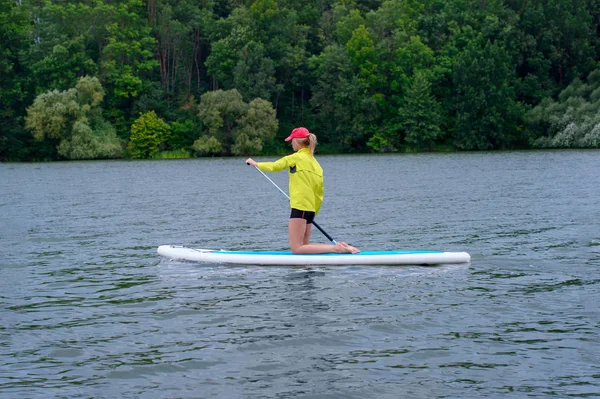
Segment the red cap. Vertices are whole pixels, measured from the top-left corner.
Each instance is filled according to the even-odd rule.
[[[295,138],[308,138],[310,133],[307,128],[301,127],[300,127],[293,129],[293,130],[290,135],[284,140],[286,141],[290,141]]]

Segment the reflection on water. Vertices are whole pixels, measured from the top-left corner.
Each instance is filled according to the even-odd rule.
[[[159,244],[181,244],[220,249],[286,249],[288,208],[277,192],[239,159],[222,159],[152,162],[85,162],[0,166],[0,396],[13,398],[88,397],[364,398],[369,397],[600,397],[600,279],[597,272],[600,266],[600,153],[596,151],[537,152],[320,157],[326,173],[327,196],[318,222],[335,238],[354,243],[362,249],[436,249],[469,251],[473,264],[430,267],[260,267],[205,265],[161,259],[154,252]],[[286,187],[286,174],[272,175],[279,186]],[[315,232],[314,240],[326,241]]]

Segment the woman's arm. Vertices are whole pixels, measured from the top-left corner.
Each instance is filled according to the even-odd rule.
[[[290,154],[292,155],[285,156],[274,162],[255,162],[252,158],[248,158],[246,161],[247,164],[258,167],[260,170],[268,172],[278,172],[286,169],[291,166],[295,165],[295,154]]]

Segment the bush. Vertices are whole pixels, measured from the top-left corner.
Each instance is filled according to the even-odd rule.
[[[154,111],[150,111],[141,115],[133,124],[131,128],[131,134],[128,149],[132,158],[145,159],[151,158],[159,152],[164,144],[169,138],[171,133],[171,128],[163,119],[158,117]]]
[[[577,78],[564,90],[559,94],[557,102],[547,97],[527,114],[527,120],[535,134],[531,139],[533,146],[539,148],[600,148],[600,97],[600,69],[589,74],[586,84]]]
[[[214,155],[222,153],[223,147],[219,140],[214,137],[210,136],[203,136],[194,142],[194,143],[192,148],[202,155]]]

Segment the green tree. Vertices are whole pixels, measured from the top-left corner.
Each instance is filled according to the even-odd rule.
[[[242,55],[233,72],[235,88],[242,94],[244,101],[250,101],[256,98],[271,99],[283,90],[283,86],[276,83],[274,64],[272,60],[264,55],[264,47],[260,44],[251,41],[242,51]]]
[[[221,154],[223,151],[223,146],[219,140],[213,136],[203,135],[194,142],[192,148],[196,151],[201,155],[212,155]]]
[[[132,158],[145,159],[150,158],[158,153],[168,140],[171,134],[171,129],[169,125],[153,111],[143,114],[132,124],[130,140],[128,147]]]
[[[377,9],[366,14],[366,26],[373,40],[372,63],[377,68],[370,73],[373,77],[369,82],[369,89],[377,103],[381,115],[379,136],[388,139],[393,136],[399,123],[398,116],[398,110],[401,106],[406,92],[412,82],[414,71],[419,70],[428,75],[428,79],[435,84],[439,80],[434,52],[419,38],[418,23],[420,16],[424,9],[423,2],[415,0],[387,0]]]
[[[236,9],[228,18],[219,20],[215,25],[215,34],[213,34],[213,40],[210,54],[207,58],[206,63],[207,71],[212,77],[213,82],[211,86],[215,89],[221,88],[224,89],[229,89],[233,88],[233,71],[242,55],[242,50],[250,41],[254,40],[256,36],[254,22],[251,14],[246,7],[241,7]]]
[[[398,93],[405,93],[413,82],[415,71],[420,71],[426,78],[436,81],[441,79],[445,72],[442,68],[439,67],[433,50],[422,42],[420,36],[416,35],[410,37],[398,47],[395,53],[395,67],[392,76],[392,86]]]
[[[0,0],[0,161],[23,158],[28,155],[28,139],[31,135],[23,128],[23,119],[25,106],[27,99],[28,79],[26,66],[21,59],[20,54],[27,51],[28,45],[27,37],[30,26],[27,16],[27,9],[11,0]]]
[[[597,33],[598,17],[600,10],[600,3],[594,0],[531,0],[523,3],[507,2],[507,6],[514,10],[517,16],[511,39],[511,43],[518,55],[515,61],[518,74],[524,81],[519,88],[521,97],[530,101],[537,101],[546,96],[555,94],[576,78],[584,77],[596,68],[599,46]]]
[[[262,152],[264,142],[273,138],[278,129],[278,122],[276,116],[275,110],[270,102],[260,98],[256,98],[249,103],[246,113],[237,120],[238,128],[234,131],[235,142],[231,150],[233,154],[239,155],[243,154],[252,155]]]
[[[213,28],[216,16],[214,10],[216,1],[206,0],[199,2],[192,0],[150,0],[148,4],[148,15],[153,31],[153,35],[157,40],[156,46],[158,59],[160,64],[160,81],[165,93],[192,95],[201,95],[202,86],[207,84],[204,64],[209,48],[209,34]]]
[[[233,130],[235,129],[237,121],[246,112],[247,106],[238,90],[233,89],[228,91],[218,90],[206,93],[201,96],[200,103],[198,109],[198,116],[208,130],[209,135],[214,137],[228,147],[230,146],[233,140]]]
[[[83,36],[62,44],[57,44],[47,56],[32,66],[32,74],[37,83],[38,92],[42,92],[53,89],[64,90],[74,86],[80,77],[88,75],[96,75],[98,68],[94,61],[87,56],[83,41]]]
[[[77,102],[76,89],[70,89],[66,91],[53,90],[37,96],[32,106],[27,109],[26,126],[32,131],[35,138],[41,141],[45,139],[56,140],[67,139],[72,130],[72,124],[79,118],[81,111],[81,107]]]
[[[345,48],[337,44],[326,48],[322,54],[311,59],[311,64],[316,82],[312,89],[313,95],[310,101],[316,114],[316,131],[320,131],[319,138],[322,143],[330,146],[334,149],[351,149],[355,146],[362,147],[366,144],[371,129],[379,116],[376,101],[368,92],[368,85],[356,75],[354,66]]]
[[[114,128],[107,122],[96,125],[93,131],[89,121],[86,117],[79,117],[73,124],[72,131],[69,138],[61,140],[57,148],[60,155],[68,159],[77,159],[120,158],[122,155],[122,146],[120,141],[117,137]]]
[[[510,59],[505,49],[500,45],[488,42],[481,46],[479,40],[472,41],[459,56],[454,71],[454,87],[456,92],[453,98],[456,123],[454,135],[455,145],[461,149],[471,150],[502,149],[523,141],[522,130],[523,107],[516,101],[513,87],[514,77],[509,64]]]
[[[187,119],[183,121],[175,121],[171,123],[171,134],[167,144],[168,147],[172,149],[185,149],[191,147],[198,136],[198,132],[201,131],[201,125],[197,120]]]
[[[440,136],[442,131],[440,125],[442,121],[441,110],[441,106],[432,94],[431,84],[423,74],[418,72],[415,76],[413,83],[407,91],[403,106],[399,111],[401,126],[404,130],[406,143],[413,145],[419,149],[429,149],[433,148],[435,141]]]
[[[539,148],[600,148],[600,70],[594,70],[587,78],[586,82],[576,79],[558,95],[557,101],[548,96],[527,114],[527,121],[531,128],[532,135],[530,139],[532,146]]]
[[[209,131],[193,143],[193,148],[203,154],[229,153],[229,152],[234,141],[233,132],[236,127],[238,119],[246,112],[247,106],[238,90],[233,89],[228,91],[218,90],[206,93],[201,96],[200,103],[198,107],[198,115],[203,124]]]
[[[97,78],[83,77],[78,82],[75,88],[64,91],[55,90],[39,95],[35,100],[32,106],[27,109],[26,125],[32,132],[37,141],[48,141],[57,146],[58,154],[64,158],[71,159],[115,158],[121,156],[122,149],[120,141],[111,125],[102,118],[102,111],[99,106],[104,98],[104,90]]]
[[[35,40],[33,45],[22,55],[27,61],[30,68],[31,75],[35,82],[37,94],[56,89],[63,90],[74,87],[80,77],[88,75],[94,76],[98,73],[97,56],[90,49],[95,38],[90,32],[97,28],[89,25],[94,21],[91,17],[91,8],[89,4],[78,2],[46,1],[31,1],[22,3],[27,5],[33,22],[31,30],[31,35]]]
[[[365,20],[359,10],[355,9],[349,9],[345,5],[337,4],[333,10],[335,25],[334,32],[336,43],[343,45],[346,45],[352,37],[354,32],[361,26],[365,26]]]
[[[302,8],[295,5],[284,5],[274,0],[256,0],[245,6],[237,7],[227,18],[217,21],[211,52],[206,61],[207,68],[213,79],[212,89],[239,89],[247,101],[260,93],[260,97],[273,101],[276,109],[288,113],[286,105],[290,108],[289,114],[293,117],[297,115],[295,111],[295,101],[299,94],[301,106],[308,96],[305,92],[308,86],[306,81],[307,73],[307,54],[306,49],[309,27],[300,23],[300,18],[295,8]],[[280,107],[280,97],[284,97],[284,106]],[[287,92],[285,96],[280,94]]]
[[[127,0],[119,2],[111,3],[97,2],[92,12],[94,17],[106,21],[103,41],[100,47],[99,62],[99,75],[106,88],[107,94],[107,116],[116,128],[120,137],[127,139],[130,133],[130,125],[135,117],[134,111],[136,99],[151,85],[154,74],[159,64],[154,56],[156,40],[151,34],[151,27],[143,12],[144,8],[143,0]]]
[[[380,82],[381,78],[378,73],[378,66],[376,62],[376,52],[374,44],[369,32],[364,25],[361,25],[353,32],[351,37],[345,46],[351,61],[358,70],[358,74],[361,80],[369,87],[376,87]]]
[[[159,65],[154,58],[153,50],[156,40],[150,36],[151,28],[142,18],[140,10],[143,5],[142,0],[127,0],[113,5],[111,10],[114,14],[113,20],[106,26],[107,34],[106,40],[107,44],[102,50],[101,73],[116,101],[133,97],[137,97],[143,83],[143,74],[151,71]]]
[[[264,99],[255,99],[248,104],[244,102],[242,96],[236,89],[226,91],[218,90],[202,95],[198,110],[198,114],[204,125],[208,130],[207,134],[203,134],[194,144],[193,148],[203,154],[255,154],[261,151],[265,140],[270,140],[277,130],[278,124],[272,104]]]

